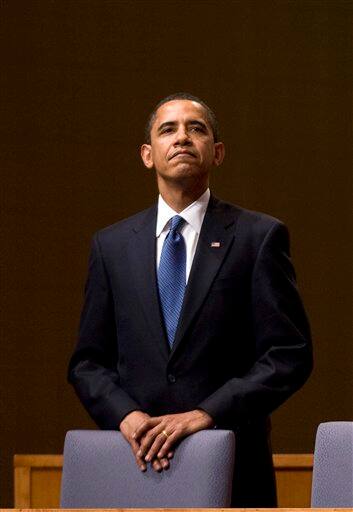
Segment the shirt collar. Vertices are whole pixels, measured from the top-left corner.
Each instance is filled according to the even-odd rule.
[[[210,197],[209,187],[199,198],[179,213],[174,211],[164,200],[161,195],[159,195],[158,202],[158,210],[156,230],[156,237],[159,237],[161,233],[166,227],[172,217],[178,215],[185,219],[186,223],[190,225],[194,230],[195,232],[199,234]]]

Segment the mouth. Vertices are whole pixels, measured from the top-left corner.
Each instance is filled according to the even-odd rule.
[[[173,153],[169,159],[170,160],[176,157],[184,157],[186,156],[196,158],[196,155],[190,151],[184,150],[179,150],[174,153]]]

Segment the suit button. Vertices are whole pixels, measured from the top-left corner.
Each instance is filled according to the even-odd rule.
[[[175,383],[176,381],[176,377],[172,374],[168,374],[168,378],[167,376],[169,382],[171,383]]]

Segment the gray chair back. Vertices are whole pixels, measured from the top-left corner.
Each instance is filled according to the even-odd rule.
[[[207,508],[230,507],[235,444],[234,432],[221,430],[204,430],[185,438],[177,448],[168,470],[157,473],[148,465],[147,471],[143,473],[138,468],[129,444],[118,431],[99,431],[80,430],[68,432],[65,439],[64,458],[61,493],[61,508],[183,508],[196,507]]]
[[[314,462],[311,506],[327,508],[334,507],[353,507],[353,422],[327,422],[319,425],[316,437],[314,456]]]

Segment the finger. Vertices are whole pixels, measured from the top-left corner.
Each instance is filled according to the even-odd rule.
[[[155,457],[165,443],[168,438],[167,434],[166,433],[164,429],[163,431],[159,432],[156,436],[145,457],[145,461],[149,462],[150,461],[155,458]]]
[[[142,458],[137,455],[138,449],[139,451],[139,446],[137,442],[130,438],[127,439],[130,445],[137,464],[140,470],[142,471],[146,471],[147,467],[146,463],[145,462]]]
[[[147,466],[144,460],[139,456],[137,454],[139,450],[139,446],[137,442],[133,440],[131,440],[131,445],[135,458],[137,464],[141,471],[146,471],[147,467]]]
[[[140,438],[159,423],[158,418],[149,418],[145,420],[137,427],[137,428],[132,435],[132,438],[138,441]]]
[[[155,440],[162,430],[163,426],[160,424],[146,432],[144,436],[140,440],[139,447],[140,445],[139,455],[142,456],[146,455],[149,451]],[[149,461],[151,461],[153,457],[149,457]]]
[[[169,453],[174,453],[172,449],[172,448],[178,440],[182,437],[182,433],[179,431],[175,431],[167,438],[162,446],[159,451],[157,455],[159,459],[168,456]]]
[[[147,466],[145,462],[138,457],[135,457],[136,462],[139,468],[142,472],[145,472],[147,470]]]
[[[159,460],[158,459],[154,459],[151,463],[152,467],[155,471],[160,472],[162,471],[162,466]]]
[[[168,459],[166,458],[162,458],[161,460],[160,458],[160,463],[162,466],[163,470],[168,470],[170,466],[170,463]]]

